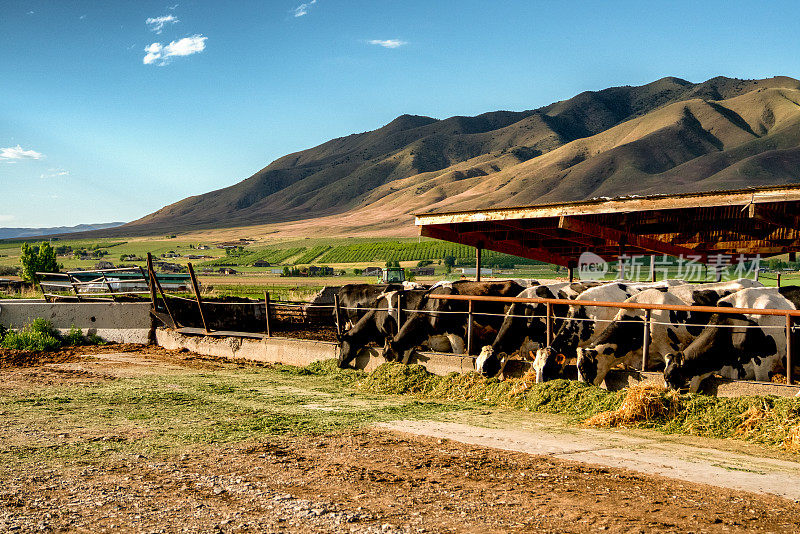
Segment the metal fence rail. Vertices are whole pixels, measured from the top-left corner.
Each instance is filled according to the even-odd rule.
[[[788,310],[726,307],[712,306],[673,305],[659,304],[577,300],[531,297],[502,297],[459,295],[437,295],[433,294],[428,297],[442,300],[467,301],[468,305],[467,316],[467,342],[468,352],[472,345],[472,320],[474,315],[478,315],[473,309],[473,302],[492,302],[546,304],[546,341],[548,346],[552,341],[554,333],[552,327],[554,318],[552,309],[553,305],[608,307],[620,309],[635,309],[644,311],[644,340],[642,352],[642,370],[646,371],[646,362],[649,351],[649,345],[650,315],[652,310],[698,312],[698,313],[745,314],[775,316],[785,316],[786,354],[786,374],[787,384],[793,384],[793,362],[794,344],[792,338],[795,318],[800,317],[800,310]]]

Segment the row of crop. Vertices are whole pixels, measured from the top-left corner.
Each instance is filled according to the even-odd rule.
[[[309,264],[332,248],[331,246],[327,245],[323,245],[319,246],[313,247],[307,251],[294,261],[294,263],[299,264]]]
[[[465,245],[436,241],[429,241],[418,243],[407,243],[387,241],[370,243],[354,244],[333,247],[319,258],[320,263],[353,263],[383,261],[402,261],[441,260],[449,256],[455,257],[458,263],[465,263],[471,261],[475,253],[473,248]],[[517,264],[538,264],[539,262],[492,251],[485,251],[483,257],[486,264],[491,265],[511,266]]]

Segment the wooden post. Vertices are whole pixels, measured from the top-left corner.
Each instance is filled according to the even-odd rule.
[[[777,274],[777,287],[780,288],[781,286],[781,274],[779,271]]]
[[[148,288],[150,292],[151,301],[153,312],[157,311],[156,308],[156,289],[155,284],[153,280],[149,275],[149,273],[152,269],[152,259],[150,253],[148,253],[148,260],[147,264],[148,270],[148,275],[146,275],[144,270],[140,265],[139,269],[143,278],[148,282]]]
[[[79,294],[78,288],[76,284],[76,280],[73,276],[68,273],[67,274],[70,285],[71,285],[76,297],[79,302],[83,301],[82,300]]]
[[[552,304],[548,302],[546,305],[546,345],[549,346],[551,345],[553,339],[552,324],[553,324],[552,317]]]
[[[643,372],[646,371],[648,354],[649,354],[650,342],[650,326],[651,310],[647,308],[644,312],[643,342],[642,359],[642,365],[641,369]]]
[[[475,281],[481,281],[481,259],[482,247],[480,244],[476,248],[476,276]]]
[[[265,291],[264,296],[265,294],[265,324],[266,328],[265,332],[267,337],[271,337],[270,318],[270,295],[268,291]]]
[[[569,266],[568,269],[568,279],[571,284],[574,280],[574,268],[573,266]]]
[[[651,254],[650,259],[649,272],[650,280],[653,282],[657,281],[656,280],[655,263],[655,256]]]
[[[786,314],[786,361],[787,383],[789,385],[793,384],[793,343],[792,336],[793,316]]]
[[[108,280],[105,274],[106,273],[101,273],[104,281],[112,297],[112,300],[116,301],[116,296],[111,284]]]
[[[209,331],[205,317],[202,300],[200,293],[199,287],[193,268],[192,263],[187,263],[191,280],[199,310],[204,329],[207,334]]]
[[[153,265],[151,253],[148,252],[147,261],[149,275],[153,288],[151,289],[152,293],[154,312],[155,310],[155,290],[157,289],[164,303],[164,306],[173,324],[173,328],[178,328],[179,324],[175,319],[168,304],[166,296],[157,278]]]
[[[342,333],[341,314],[339,296],[338,294],[334,294],[334,313],[335,321],[337,336],[341,336]]]
[[[625,280],[625,272],[624,261],[622,258],[625,254],[625,246],[624,242],[619,243],[618,265],[619,279],[621,280]]]
[[[466,352],[468,355],[472,353],[473,337],[473,300],[469,300],[468,303],[467,329],[467,343]]]

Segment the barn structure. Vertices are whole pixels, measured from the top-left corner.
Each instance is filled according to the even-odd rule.
[[[708,265],[722,254],[744,259],[789,253],[791,262],[800,248],[800,185],[784,186],[681,194],[592,199],[583,201],[441,213],[416,214],[416,219],[421,235],[476,247],[477,273],[480,273],[481,251],[486,249],[555,264],[570,269],[570,279],[582,253],[591,251],[609,262],[632,255],[689,257]]]

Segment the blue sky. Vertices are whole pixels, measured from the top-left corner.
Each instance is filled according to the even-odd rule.
[[[0,226],[51,226],[135,219],[181,198],[235,184],[286,153],[311,147],[331,138],[374,129],[405,113],[433,116],[472,115],[499,109],[525,110],[607,86],[645,83],[669,75],[697,82],[719,75],[753,79],[778,75],[800,77],[797,50],[800,32],[795,2],[611,2],[315,0],[205,1],[0,1],[0,187]]]

